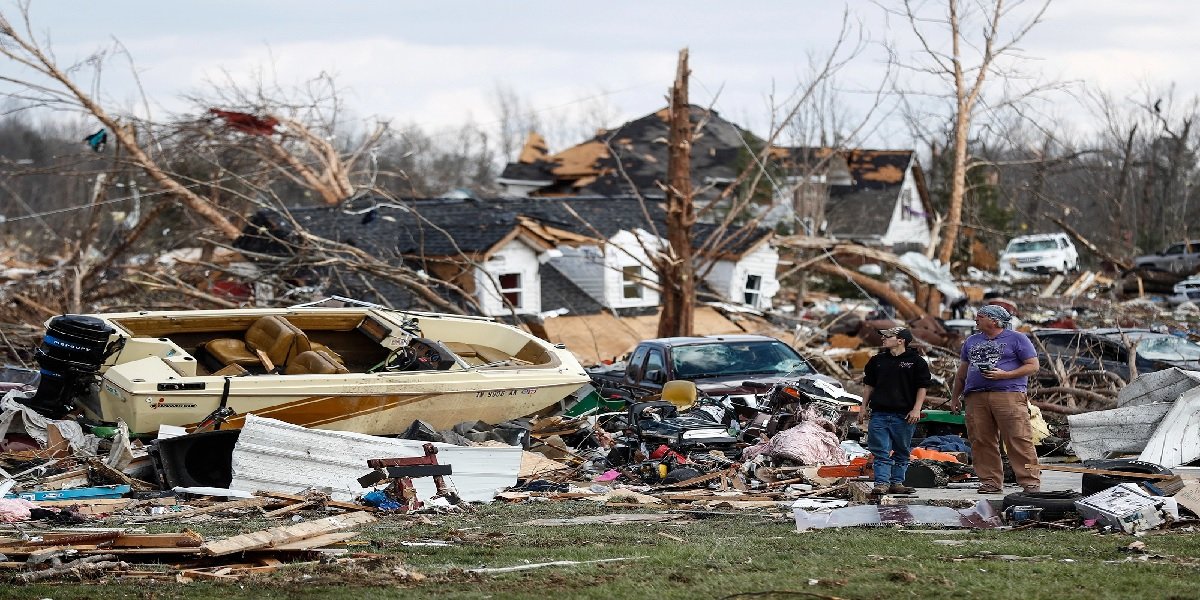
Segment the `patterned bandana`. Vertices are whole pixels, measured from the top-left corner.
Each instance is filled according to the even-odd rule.
[[[1002,307],[997,305],[985,305],[978,310],[977,314],[987,317],[995,321],[999,327],[1006,329],[1010,327],[1012,317],[1009,312]]]

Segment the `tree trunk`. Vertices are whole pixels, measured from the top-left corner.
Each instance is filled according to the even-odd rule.
[[[691,230],[696,220],[690,174],[690,153],[692,137],[688,96],[688,49],[680,50],[675,82],[671,90],[671,98],[669,130],[668,181],[666,192],[667,202],[666,218],[668,248],[654,260],[659,276],[662,308],[657,333],[659,337],[682,336],[692,335],[694,322],[695,284],[695,271],[691,241]]]

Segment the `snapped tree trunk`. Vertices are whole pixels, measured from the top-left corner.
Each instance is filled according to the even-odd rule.
[[[682,336],[692,335],[694,323],[695,283],[695,270],[691,240],[692,227],[696,220],[690,171],[690,153],[692,134],[688,96],[688,49],[680,50],[675,82],[671,90],[669,131],[668,180],[666,188],[667,208],[666,214],[668,246],[654,259],[661,290],[661,311],[657,333],[659,337]]]

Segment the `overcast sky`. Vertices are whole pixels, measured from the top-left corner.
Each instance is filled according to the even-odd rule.
[[[236,1],[34,0],[32,14],[34,31],[50,38],[59,61],[68,64],[118,40],[129,50],[147,94],[159,111],[181,110],[180,93],[205,88],[205,81],[225,71],[241,77],[258,69],[289,85],[328,71],[346,91],[345,102],[363,117],[373,115],[435,129],[469,120],[486,125],[497,121],[493,91],[499,84],[511,88],[549,119],[601,102],[621,122],[662,108],[680,47],[691,48],[692,102],[708,105],[719,88],[716,110],[765,134],[770,92],[788,90],[807,75],[810,55],[825,55],[837,38],[843,5],[823,0],[739,1],[682,0],[581,2],[567,0],[506,2],[490,1],[242,0]],[[1056,0],[1020,48],[1031,59],[1022,68],[1048,79],[1085,81],[1125,97],[1141,86],[1175,84],[1178,96],[1187,99],[1200,91],[1200,34],[1195,0]],[[873,43],[837,77],[851,110],[865,111],[863,100],[885,71],[878,43],[895,41],[905,59],[917,48],[905,25],[873,2],[852,0],[847,7]],[[104,67],[101,98],[112,105],[129,106],[136,97],[125,61],[115,61]],[[867,140],[878,147],[904,145],[904,129],[895,117]],[[1074,109],[1061,102],[1047,112],[1070,115]],[[11,19],[16,13],[8,0],[0,0],[4,13]],[[0,63],[0,75],[13,74],[13,65]]]

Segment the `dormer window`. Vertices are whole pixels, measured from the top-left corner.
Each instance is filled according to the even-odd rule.
[[[635,299],[642,299],[644,296],[644,289],[642,284],[643,278],[643,269],[641,265],[623,266],[622,273],[622,278],[623,298],[628,300]]]
[[[517,309],[522,308],[522,303],[523,291],[520,273],[506,273],[497,276],[497,280],[500,294],[505,299],[506,303]]]

